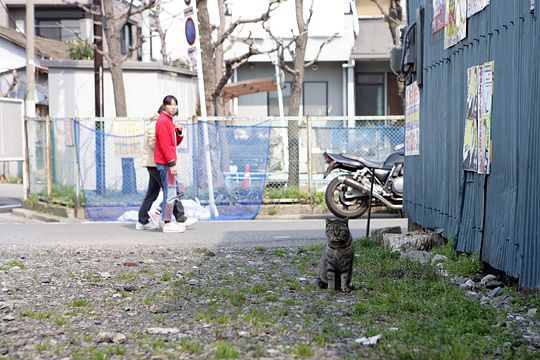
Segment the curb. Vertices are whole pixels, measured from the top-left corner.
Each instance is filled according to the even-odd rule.
[[[11,211],[12,216],[22,217],[31,220],[36,220],[41,222],[50,223],[69,222],[71,223],[80,222],[80,219],[69,218],[52,215],[38,212],[24,208],[18,208]]]

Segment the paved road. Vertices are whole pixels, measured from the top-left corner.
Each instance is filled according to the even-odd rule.
[[[9,213],[14,208],[20,207],[23,195],[23,189],[22,185],[18,184],[0,184],[0,213]]]
[[[301,246],[310,244],[323,243],[325,239],[325,220],[262,220],[240,221],[217,221],[199,222],[184,233],[178,234],[166,234],[156,231],[135,231],[133,223],[97,223],[93,222],[73,223],[5,223],[0,217],[0,246],[63,247],[127,248],[132,247],[156,247],[185,248],[208,247],[206,248],[227,247],[240,248],[262,246],[268,247],[283,246]],[[372,219],[371,229],[392,226],[400,226],[406,231],[407,220],[399,218],[387,219]],[[350,227],[355,239],[365,235],[366,219],[350,220]]]

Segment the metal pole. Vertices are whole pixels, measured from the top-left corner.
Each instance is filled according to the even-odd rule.
[[[52,199],[52,185],[51,162],[51,135],[50,131],[51,127],[50,121],[50,117],[46,115],[46,123],[45,121],[46,129],[46,165],[47,187],[47,200],[50,202]]]
[[[96,192],[102,195],[105,191],[105,151],[104,136],[100,131],[104,131],[104,124],[101,118],[104,116],[103,109],[103,57],[102,53],[103,47],[103,26],[101,14],[101,0],[93,0],[93,8],[94,12],[93,19],[94,41],[94,90],[95,112],[96,119],[95,124],[96,135],[95,139],[96,153]]]
[[[26,118],[34,118],[36,114],[35,110],[35,48],[34,44],[35,36],[34,2],[35,0],[26,0],[26,27],[25,31],[26,43],[26,80],[27,82],[25,98],[25,114]]]
[[[371,176],[372,176],[371,180],[371,184],[369,197],[368,210],[368,215],[366,231],[366,237],[369,237],[370,224],[371,216],[371,207],[373,190],[374,182],[374,169],[369,169],[371,172]]]
[[[205,96],[204,79],[203,75],[202,60],[200,45],[200,36],[198,24],[198,12],[195,0],[193,2],[194,9],[193,13],[196,30],[196,45],[197,73],[199,90],[199,94],[201,113],[201,117],[205,155],[207,177],[210,209],[212,217],[216,217],[220,215],[215,204],[214,195],[210,150],[207,121],[207,114]]]
[[[307,148],[307,190],[308,204],[313,205],[313,191],[312,180],[313,182],[312,173],[312,164],[311,141],[311,133],[312,127],[311,116],[308,115],[306,118],[307,134],[306,146]]]
[[[281,79],[281,72],[278,63],[277,59],[274,61],[275,71],[277,90],[278,99],[278,103],[280,122],[280,126],[282,129],[282,138],[281,145],[282,147],[283,169],[288,169],[288,156],[286,152],[287,150],[285,144],[289,143],[288,142],[287,137],[287,126],[286,121],[284,117],[284,110],[282,89],[283,79]]]

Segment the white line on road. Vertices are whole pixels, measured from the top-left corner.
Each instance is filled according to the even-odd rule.
[[[292,239],[292,236],[276,236],[273,238],[278,239]]]
[[[21,207],[21,204],[13,204],[9,205],[0,205],[0,209],[11,208]]]

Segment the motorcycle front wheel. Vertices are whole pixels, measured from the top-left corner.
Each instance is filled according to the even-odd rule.
[[[351,199],[347,199],[345,195],[348,189],[347,185],[343,184],[336,176],[328,185],[325,192],[325,201],[330,211],[336,216],[342,218],[357,218],[363,215],[369,207],[369,194]]]

